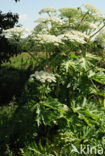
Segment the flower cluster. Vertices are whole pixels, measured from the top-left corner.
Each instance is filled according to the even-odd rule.
[[[41,10],[40,10],[39,14],[53,12],[51,13],[56,12],[56,9],[52,7],[48,7],[50,8],[45,8]]]
[[[94,15],[94,19],[102,22],[104,18],[104,16],[100,13],[95,13]]]
[[[35,73],[31,75],[29,80],[31,81],[35,80],[33,79],[35,78],[41,82],[43,83],[48,82],[52,83],[50,82],[56,82],[56,78],[55,78],[54,74],[43,71],[36,71]]]
[[[99,10],[95,7],[92,5],[88,3],[86,3],[82,5],[86,8],[84,9],[86,9],[90,12],[97,14],[101,14]]]
[[[64,20],[63,22],[60,18],[52,17],[42,17],[44,18],[40,18],[35,21],[36,22],[40,22],[47,23],[52,22],[57,24],[62,25],[64,24]]]
[[[68,32],[66,33],[71,33],[73,35],[77,35],[78,37],[85,38],[89,38],[89,36],[84,33],[83,33],[80,31],[75,30],[71,30]]]
[[[59,10],[62,16],[69,18],[75,17],[74,16],[79,14],[80,10],[75,8],[63,8],[59,9]]]
[[[69,31],[68,31],[61,35],[59,35],[59,38],[62,40],[69,40],[71,42],[77,42],[83,44],[85,44],[86,43],[85,38],[87,38],[89,37],[85,34],[79,31],[73,30]]]
[[[86,21],[82,22],[82,25],[87,27],[91,29],[97,29],[98,27],[98,25],[94,23]]]
[[[71,42],[77,42],[83,44],[85,44],[86,43],[83,38],[78,38],[80,37],[76,35],[72,35],[68,33],[69,34],[59,35],[62,36],[62,40],[66,40],[65,41],[67,40]]]
[[[61,39],[60,39],[54,35],[42,34],[43,35],[39,35],[41,34],[37,35],[36,39],[42,44],[52,44],[56,46],[60,46],[58,45],[63,43],[62,42]]]
[[[9,35],[10,35],[10,36],[15,34],[16,35],[20,35],[24,37],[30,33],[30,31],[28,29],[20,27],[13,27],[15,28],[11,28],[3,31],[4,34]]]

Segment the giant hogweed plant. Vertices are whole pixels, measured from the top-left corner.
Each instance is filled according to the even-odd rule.
[[[51,148],[49,154],[56,155],[66,155],[70,154],[71,144],[75,144],[78,148],[80,144],[84,144],[85,147],[88,143],[89,144],[96,147],[100,144],[104,149],[105,145],[105,111],[104,107],[105,89],[105,69],[100,66],[102,58],[96,55],[91,53],[91,50],[94,45],[94,41],[99,39],[97,37],[104,36],[101,31],[102,31],[105,25],[105,21],[104,17],[97,8],[89,4],[84,4],[85,9],[83,11],[82,7],[76,8],[64,8],[57,10],[53,8],[47,8],[43,9],[38,13],[49,15],[46,17],[40,18],[35,21],[39,24],[35,28],[32,34],[32,37],[38,47],[46,53],[45,65],[41,66],[41,71],[37,71],[31,75],[29,80],[29,84],[35,85],[35,89],[39,93],[28,103],[34,103],[35,121],[39,129],[39,133],[38,136],[45,135],[45,137],[40,138],[43,147],[40,151],[40,146],[38,150],[38,145],[30,148],[29,144],[27,149],[30,149],[34,152],[38,151],[41,155],[44,151],[43,139],[48,141]],[[42,128],[43,126],[43,132],[40,132]],[[55,134],[52,133],[53,129]],[[51,138],[51,134],[52,134],[53,138]],[[23,153],[26,151],[22,151]]]
[[[86,11],[83,11],[82,8],[66,8],[58,9],[59,13],[53,8],[47,8],[43,9],[39,12],[40,14],[45,13],[49,16],[47,17],[40,18],[34,22],[38,23],[33,32],[32,36],[35,41],[36,44],[42,48],[46,53],[46,66],[48,66],[48,69],[51,70],[59,75],[58,77],[60,77],[64,72],[66,76],[67,74],[67,80],[69,76],[71,73],[71,76],[80,78],[81,76],[86,77],[86,75],[88,80],[91,83],[93,88],[95,87],[95,89],[100,90],[95,86],[94,81],[97,80],[93,77],[95,77],[99,78],[95,75],[99,75],[103,77],[104,75],[104,69],[99,69],[98,64],[100,63],[101,59],[96,56],[89,53],[92,45],[94,44],[94,40],[95,40],[102,34],[101,30],[103,30],[104,26],[104,17],[97,8],[94,7],[89,4],[84,4],[83,6],[84,6]],[[63,75],[60,80],[60,82],[63,77]],[[62,80],[61,84],[64,81]],[[68,82],[64,80],[66,83]],[[63,72],[62,70],[63,67]],[[60,73],[61,75],[58,74]]]

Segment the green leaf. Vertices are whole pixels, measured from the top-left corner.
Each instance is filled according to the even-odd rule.
[[[105,76],[96,76],[92,77],[93,80],[101,84],[105,84]]]

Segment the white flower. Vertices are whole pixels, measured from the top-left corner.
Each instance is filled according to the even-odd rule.
[[[69,40],[71,42],[76,42],[84,44],[86,43],[85,38],[88,38],[89,36],[79,31],[73,30],[69,31],[66,31],[64,34],[60,35],[59,36],[60,39],[63,40]]]
[[[63,43],[62,42],[59,38],[54,35],[43,34],[41,35],[37,35],[36,39],[42,44],[52,44],[56,46],[60,46],[58,45]]]
[[[19,34],[24,37],[26,37],[28,34],[29,36],[29,34],[31,31],[25,28],[19,27],[13,27],[15,28],[11,28],[3,31],[4,34],[7,35],[11,36],[14,35],[19,35]]]
[[[82,25],[86,26],[91,29],[97,29],[99,26],[96,24],[91,22],[85,21],[81,23],[83,24]]]
[[[78,15],[80,12],[80,10],[75,8],[63,8],[59,9],[59,10],[62,16],[69,18],[73,18],[73,17]]]
[[[18,32],[16,33],[25,32],[29,32],[29,30],[25,28],[19,27],[13,27],[15,28],[11,28],[3,31],[6,32],[11,32],[9,33],[14,32]]]
[[[33,82],[34,80],[33,76],[32,78],[31,76],[29,79],[29,82]]]
[[[69,107],[67,105],[63,104],[64,111],[68,111],[69,109]]]
[[[52,8],[54,7],[50,7],[48,8],[44,8],[41,10],[40,10],[39,14],[53,12],[51,13],[56,12],[56,9]]]
[[[51,22],[61,25],[65,24],[64,23],[64,21],[59,18],[53,17],[42,17],[44,18],[40,18],[35,21],[36,22],[40,22],[47,23]]]
[[[89,38],[89,36],[84,33],[81,32],[76,30],[71,30],[66,33],[72,33],[70,34],[77,35],[79,37],[85,38]]]
[[[75,42],[82,43],[82,44],[86,43],[83,38],[79,38],[79,36],[70,34],[68,33],[69,34],[64,34],[63,36],[63,40],[69,40],[71,42]]]
[[[104,17],[101,13],[102,12],[98,13],[94,13],[94,19],[98,20],[99,21],[103,21]]]
[[[33,80],[32,78],[36,78],[38,80],[43,83],[48,82],[52,83],[50,82],[56,82],[56,78],[55,78],[54,74],[43,71],[36,71],[35,73],[30,76],[30,79]]]
[[[82,5],[86,8],[84,9],[86,9],[91,12],[97,14],[101,14],[99,10],[95,7],[92,5],[88,3],[86,3]]]

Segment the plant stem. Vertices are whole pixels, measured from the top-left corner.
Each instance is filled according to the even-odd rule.
[[[85,18],[88,13],[88,11],[87,11],[82,18],[80,22],[77,27],[77,29],[78,29],[82,22]]]
[[[69,28],[70,26],[70,17],[69,19]]]
[[[44,47],[46,55],[46,66],[48,63],[48,54],[46,44]]]
[[[105,27],[105,25],[103,25],[99,30],[92,35],[91,35],[89,39],[91,39],[93,37]]]
[[[34,60],[38,62],[38,59],[35,58],[34,55],[29,52],[28,53]]]

